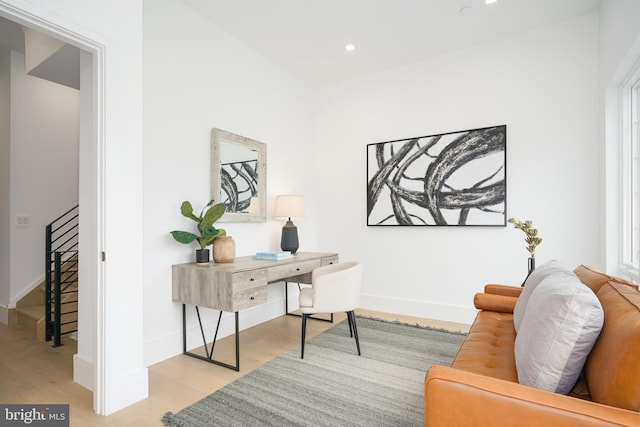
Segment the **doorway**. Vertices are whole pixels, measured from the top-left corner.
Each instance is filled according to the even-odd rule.
[[[80,50],[79,57],[79,83],[78,130],[77,203],[81,204],[79,225],[80,239],[79,281],[83,288],[78,299],[78,315],[77,352],[73,357],[73,380],[94,393],[94,410],[100,414],[102,397],[100,388],[96,387],[98,375],[101,369],[97,355],[95,329],[100,321],[96,314],[96,298],[104,273],[99,257],[103,234],[101,205],[103,176],[102,159],[102,138],[97,130],[101,125],[101,104],[96,75],[100,74],[101,61],[99,60],[103,47],[98,44],[93,44],[78,35],[40,18],[28,12],[9,7],[0,2],[0,18],[6,30],[11,25],[23,28]],[[0,36],[7,37],[8,32],[2,31]],[[44,175],[41,179],[52,179]],[[34,167],[34,173],[38,172]]]

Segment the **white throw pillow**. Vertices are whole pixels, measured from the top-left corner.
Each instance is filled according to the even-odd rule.
[[[596,295],[576,277],[562,274],[548,277],[540,282],[531,295],[515,341],[515,357],[519,383],[550,391],[565,394],[571,391],[600,332],[604,319],[602,307]]]
[[[558,260],[552,260],[543,264],[534,270],[525,281],[523,290],[518,299],[514,308],[513,316],[515,331],[519,331],[520,324],[524,316],[529,299],[535,288],[539,285],[541,281],[553,275],[566,275],[578,277]]]

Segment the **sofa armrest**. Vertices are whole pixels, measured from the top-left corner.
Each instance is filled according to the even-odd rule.
[[[484,290],[484,292],[488,294],[503,295],[508,296],[519,297],[523,289],[522,287],[518,287],[514,286],[497,284],[486,284]]]
[[[476,309],[506,313],[513,313],[518,297],[481,293],[479,293],[474,296],[474,305]]]
[[[594,426],[613,425],[635,426],[640,425],[640,413],[587,401],[550,392],[449,367],[433,365],[428,371],[424,382],[425,418],[425,425],[430,427],[441,426],[490,426],[494,427],[527,426],[548,426],[569,425]]]

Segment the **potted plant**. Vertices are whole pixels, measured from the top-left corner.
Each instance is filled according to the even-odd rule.
[[[213,227],[214,223],[225,213],[226,207],[223,203],[214,204],[214,200],[211,200],[202,210],[199,216],[194,215],[192,204],[188,201],[184,201],[181,206],[181,215],[194,221],[197,225],[198,235],[190,232],[174,230],[170,232],[174,239],[180,243],[187,244],[197,241],[201,248],[196,250],[196,263],[201,264],[208,264],[210,259],[209,250],[205,248],[212,244],[217,237],[227,235],[224,229]]]

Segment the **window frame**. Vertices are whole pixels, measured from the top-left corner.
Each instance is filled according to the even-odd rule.
[[[636,280],[640,279],[640,123],[640,61],[637,61],[619,87],[619,95],[620,103],[619,107],[620,177],[620,216],[619,239],[619,270]]]

